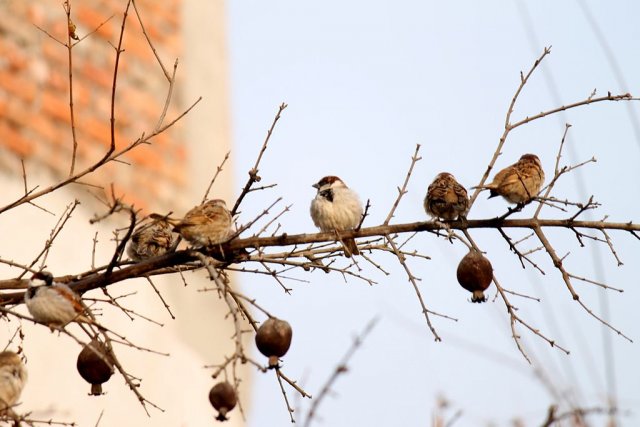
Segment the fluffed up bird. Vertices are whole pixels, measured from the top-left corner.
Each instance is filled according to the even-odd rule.
[[[127,253],[130,258],[135,261],[139,261],[150,258],[162,255],[168,252],[172,246],[174,241],[171,226],[167,220],[163,218],[154,218],[151,222],[141,225],[133,232],[127,249]]]
[[[533,154],[523,154],[517,162],[503,169],[497,173],[491,183],[483,186],[473,188],[490,189],[490,194],[489,198],[500,195],[510,203],[523,205],[528,203],[537,196],[545,180],[545,175],[539,158]]]
[[[189,242],[197,247],[210,246],[225,242],[232,234],[232,216],[227,208],[224,200],[218,199],[213,199],[205,202],[189,210],[182,219],[175,219],[152,214],[152,218],[163,218],[174,226],[173,230],[178,233]]]
[[[0,416],[6,414],[17,403],[27,379],[27,371],[20,357],[15,353],[11,351],[4,351],[0,353]]]
[[[337,232],[351,230],[355,229],[360,223],[363,213],[363,208],[358,196],[354,191],[347,187],[343,181],[337,176],[325,176],[312,186],[317,189],[317,194],[311,203],[310,210],[311,217],[314,223],[321,231],[326,232],[332,231]],[[358,255],[360,252],[354,239],[350,238],[341,239],[344,244],[344,250],[345,256]]]
[[[73,290],[63,283],[54,282],[51,273],[42,270],[41,272],[35,273],[29,282],[27,291],[25,293],[25,303],[30,314],[38,322],[47,325],[51,328],[58,327],[63,327],[73,321],[93,324],[94,323],[87,315],[87,311],[80,298]]]
[[[426,196],[424,200],[424,208],[427,213],[433,217],[445,220],[455,220],[460,217],[464,217],[469,207],[469,199],[466,189],[457,181],[453,175],[447,172],[443,172],[438,174],[428,188]]]

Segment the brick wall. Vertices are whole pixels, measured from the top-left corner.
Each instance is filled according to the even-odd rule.
[[[67,25],[65,13],[60,0],[44,1],[0,0],[0,173],[18,178],[22,175],[20,158],[24,159],[27,170],[45,170],[57,180],[69,173],[72,149],[72,136],[70,124],[68,52],[66,48],[38,29],[36,25],[57,39],[66,42]],[[76,34],[81,37],[92,31],[113,15],[98,31],[73,48],[73,76],[74,108],[78,146],[76,172],[93,163],[105,153],[110,140],[109,121],[115,51],[126,0],[84,0],[72,3],[72,19],[77,27]],[[113,162],[84,181],[108,187],[112,182],[118,193],[126,193],[125,199],[138,207],[156,209],[169,209],[169,200],[185,186],[186,153],[183,143],[183,133],[179,125],[156,138],[152,145],[139,147],[123,157],[131,166]],[[130,7],[118,77],[116,109],[116,142],[119,149],[154,127],[161,112],[168,87],[168,83],[144,37],[134,11]],[[166,66],[171,70],[175,59],[181,55],[182,43],[178,0],[137,0],[137,4],[146,28]],[[177,89],[167,117],[170,121],[182,108]]]

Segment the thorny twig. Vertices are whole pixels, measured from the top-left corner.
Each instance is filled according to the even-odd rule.
[[[347,351],[325,383],[316,397],[312,402],[307,413],[303,426],[307,427],[311,425],[318,408],[324,399],[324,398],[328,396],[334,384],[340,376],[348,371],[347,365],[353,356],[357,351],[378,322],[378,318],[372,318],[367,324],[362,332],[358,336],[354,337],[352,344]]]
[[[571,277],[563,266],[563,262],[557,255],[555,250],[540,227],[536,227],[534,230],[539,240],[544,246],[546,251],[553,262],[554,266],[560,271],[564,282],[572,297],[586,312],[601,323],[621,336],[630,342],[634,342],[630,338],[605,320],[597,315],[582,302],[573,288],[571,281]]]
[[[223,169],[224,165],[229,158],[231,152],[227,152],[219,166],[217,166],[216,171],[208,186],[206,191],[201,202],[202,203],[204,203],[207,199],[210,191],[213,185],[219,174]]]
[[[402,187],[397,188],[398,192],[398,195],[393,205],[392,206],[388,215],[382,225],[388,225],[390,221],[393,217],[395,211],[399,205],[401,199],[407,192],[406,188],[408,184],[415,165],[422,158],[417,156],[420,149],[420,144],[416,144],[415,152],[411,159],[411,163],[403,184]]]
[[[231,211],[232,216],[236,214],[241,202],[248,193],[254,183],[258,182],[262,179],[258,174],[258,167],[277,123],[281,117],[281,113],[287,108],[287,103],[282,103],[279,107],[278,111],[275,116],[271,126],[268,131],[253,168],[249,172],[249,178],[235,204]]]

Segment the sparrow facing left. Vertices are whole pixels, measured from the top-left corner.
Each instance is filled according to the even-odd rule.
[[[37,322],[45,324],[51,328],[58,327],[63,327],[73,321],[87,323],[95,323],[86,316],[86,310],[79,296],[70,288],[66,285],[62,283],[53,282],[53,276],[48,272],[43,271],[34,274],[29,283],[27,291],[25,293],[25,303],[30,314]]]
[[[544,182],[545,176],[540,160],[535,154],[523,154],[517,162],[503,169],[496,174],[492,182],[479,188],[490,190],[490,198],[500,195],[510,203],[523,205],[528,203],[537,196]]]
[[[360,223],[363,212],[363,207],[357,194],[352,190],[337,176],[326,176],[312,186],[317,189],[317,193],[310,206],[310,212],[313,222],[321,231],[326,232],[333,231],[337,232],[355,229]],[[353,238],[341,239],[344,244],[344,251],[346,258],[360,253],[356,243]]]
[[[224,200],[218,199],[213,199],[195,207],[188,211],[182,219],[178,220],[170,218],[165,219],[174,226],[173,230],[181,235],[181,236],[192,244],[198,246],[210,246],[225,242],[232,234],[232,216],[227,208]]]
[[[453,175],[447,172],[443,172],[438,174],[428,188],[426,196],[424,200],[424,208],[427,213],[433,217],[445,220],[455,220],[460,217],[464,217],[469,207],[469,198],[466,190],[462,185],[458,183]]]
[[[150,258],[162,255],[168,252],[173,244],[173,234],[171,230],[171,226],[167,220],[163,218],[156,218],[150,222],[140,226],[133,232],[127,249],[127,253],[130,258],[135,261],[139,261]]]
[[[0,415],[6,414],[6,411],[17,403],[27,379],[27,371],[19,356],[15,353],[11,351],[0,352]]]

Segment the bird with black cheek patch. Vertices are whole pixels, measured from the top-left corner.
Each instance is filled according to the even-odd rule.
[[[537,196],[545,180],[545,175],[539,158],[534,154],[523,154],[517,162],[503,169],[497,173],[491,183],[483,186],[473,188],[490,189],[490,198],[500,195],[509,202],[514,204],[523,205],[527,204]]]
[[[83,304],[79,296],[68,286],[62,283],[54,282],[51,273],[45,271],[41,271],[34,274],[29,282],[27,291],[25,293],[25,304],[32,317],[38,322],[47,325],[52,329],[56,327],[63,327],[72,321],[92,324],[96,323],[87,316],[88,310]]]
[[[317,189],[317,194],[311,203],[310,210],[311,217],[315,225],[323,232],[335,232],[339,235],[339,231],[346,231],[355,229],[360,223],[363,213],[363,207],[357,194],[352,190],[337,176],[325,176],[312,186]],[[344,243],[344,252],[346,257],[360,254],[357,244],[353,238],[345,238],[340,240]]]

